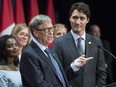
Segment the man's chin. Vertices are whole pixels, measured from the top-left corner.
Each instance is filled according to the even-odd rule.
[[[80,31],[76,29],[72,31],[75,33],[78,33]]]

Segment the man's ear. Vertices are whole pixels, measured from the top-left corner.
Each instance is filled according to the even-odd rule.
[[[90,18],[88,18],[87,20],[87,24],[89,22]]]
[[[32,30],[33,36],[38,37],[38,31],[37,30],[33,30],[33,32]]]

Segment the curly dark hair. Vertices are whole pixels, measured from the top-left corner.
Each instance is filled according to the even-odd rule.
[[[4,50],[5,48],[5,44],[8,39],[13,38],[16,40],[12,35],[5,35],[1,37],[0,38],[0,64],[2,65],[6,65],[8,62],[8,60]],[[14,65],[17,66],[19,62],[18,57],[17,55],[17,58],[14,58]]]

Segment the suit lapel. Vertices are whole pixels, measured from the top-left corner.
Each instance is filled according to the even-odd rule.
[[[86,47],[85,52],[86,57],[91,57],[91,53],[93,52],[91,52],[93,49],[92,44],[93,46],[93,42],[90,35],[86,34],[86,38],[85,47],[86,45],[85,49]],[[87,67],[89,66],[89,62],[91,61],[88,61],[85,66],[84,69],[85,67],[84,71],[85,70],[86,73]]]
[[[70,31],[66,36],[65,39],[66,39],[66,43],[70,49],[71,51],[72,53],[73,51],[74,57],[75,58],[77,58],[79,54],[79,53],[76,46],[74,39]]]
[[[52,54],[54,58],[58,64],[62,73],[63,76],[66,82],[67,82],[66,76],[63,74],[65,74],[63,70],[62,66],[59,60],[58,61],[58,57],[50,48],[50,51]]]
[[[57,74],[56,69],[54,67],[51,61],[50,60],[42,51],[36,44],[35,42],[34,44],[33,40],[30,44],[35,51],[36,51],[37,55],[41,57],[41,59],[42,59],[48,63],[51,67],[57,76]]]
[[[79,57],[79,52],[77,50],[76,46],[74,42],[75,42],[73,37],[70,31],[65,38],[66,39],[66,43],[68,46],[68,48],[69,46],[72,53],[73,51],[74,57],[75,58]],[[93,48],[92,47],[92,41],[91,37],[87,34],[86,35],[86,36],[85,47],[86,45],[85,49],[85,53],[86,57],[90,57],[91,56],[91,52]],[[89,64],[89,60],[87,63],[83,68],[84,72],[86,68],[84,67],[87,67]],[[85,69],[84,70],[84,68],[85,68]]]
[[[92,41],[89,35],[87,33],[86,36],[86,38],[85,47],[86,45],[85,49],[86,47],[85,52],[85,54],[88,58],[91,53],[90,51],[92,50]]]
[[[54,58],[58,64],[60,68],[62,73],[63,73],[62,65],[61,64],[59,60],[58,61],[58,57],[52,50],[51,52]]]

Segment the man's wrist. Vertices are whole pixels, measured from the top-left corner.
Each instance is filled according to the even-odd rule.
[[[71,65],[70,65],[74,72],[76,72],[80,69],[74,65],[74,62],[72,62]]]

